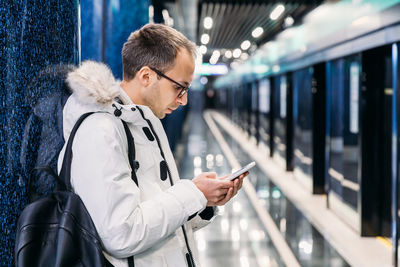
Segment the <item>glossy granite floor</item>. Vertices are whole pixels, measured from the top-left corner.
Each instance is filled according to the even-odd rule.
[[[226,205],[220,209],[220,215],[208,226],[195,233],[200,262],[196,265],[204,267],[226,266],[233,267],[240,266],[244,267],[269,266],[285,266],[280,256],[264,228],[245,192],[243,190]],[[349,266],[344,260],[329,244],[323,237],[307,220],[303,215],[268,178],[257,166],[252,169],[249,178],[255,189],[259,198],[263,200],[263,206],[268,211],[277,227],[301,266]],[[221,175],[229,173],[231,168],[220,148],[219,144],[209,129],[202,116],[202,112],[191,112],[187,120],[181,145],[177,152],[178,167],[182,178],[191,178],[202,172],[209,171],[214,171]],[[251,161],[247,155],[233,139],[223,129],[219,129],[240,163],[244,165]]]

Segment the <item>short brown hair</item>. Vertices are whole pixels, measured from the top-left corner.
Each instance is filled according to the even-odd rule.
[[[196,54],[196,49],[195,44],[187,39],[183,34],[168,26],[161,24],[147,24],[140,29],[133,32],[125,43],[122,49],[123,78],[128,81],[134,78],[136,74],[143,66],[147,66],[155,68],[163,72],[167,71],[174,66],[176,55],[181,48],[185,48],[194,58]]]

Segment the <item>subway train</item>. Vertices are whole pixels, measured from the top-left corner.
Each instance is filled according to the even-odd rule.
[[[358,233],[362,237],[385,237],[392,241],[394,255],[398,255],[399,235],[399,136],[398,131],[400,106],[399,77],[400,5],[396,4],[375,14],[350,21],[339,30],[318,27],[319,38],[310,38],[302,42],[295,38],[302,29],[281,35],[263,46],[247,61],[226,75],[219,78],[213,84],[216,94],[214,101],[219,112],[223,113],[242,129],[250,140],[265,149],[265,157],[272,158],[280,164],[283,169],[290,172],[306,187],[310,194],[326,194],[326,206]],[[398,257],[394,256],[394,264],[398,265]],[[289,49],[296,42],[296,49]]]

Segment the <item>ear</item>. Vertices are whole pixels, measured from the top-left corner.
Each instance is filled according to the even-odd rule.
[[[139,82],[145,87],[149,86],[152,82],[155,76],[153,74],[151,70],[148,66],[143,66],[136,74],[136,76]]]

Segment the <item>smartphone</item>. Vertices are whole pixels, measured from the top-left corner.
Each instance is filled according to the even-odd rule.
[[[227,180],[233,180],[239,177],[239,176],[247,171],[256,165],[256,164],[254,161],[250,163],[240,169],[236,171],[226,178],[224,179]]]

